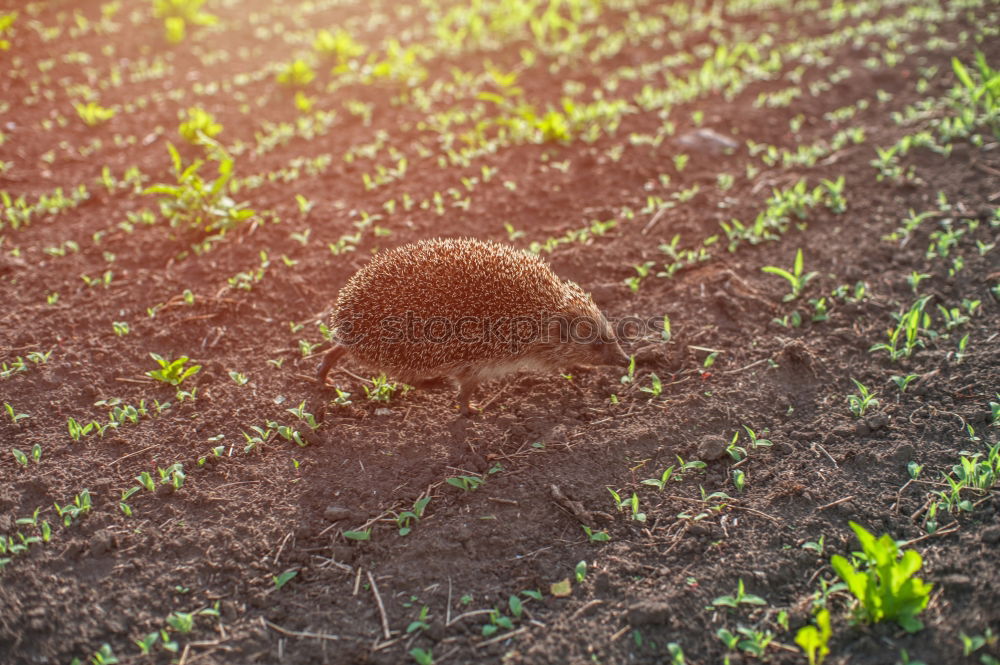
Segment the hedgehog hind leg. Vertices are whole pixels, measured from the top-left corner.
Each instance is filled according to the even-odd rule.
[[[322,362],[317,369],[317,376],[321,385],[325,385],[327,376],[332,366],[348,351],[345,347],[338,345],[334,345],[332,349],[326,354]]]
[[[462,373],[457,378],[460,387],[457,399],[460,406],[460,414],[467,417],[471,415],[470,402],[473,393],[478,386],[480,381],[478,375],[471,373]]]

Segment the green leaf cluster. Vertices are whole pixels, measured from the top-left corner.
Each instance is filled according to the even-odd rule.
[[[857,523],[849,522],[861,544],[864,556],[868,563],[867,570],[860,570],[844,557],[835,554],[831,559],[832,567],[859,602],[858,613],[861,618],[872,623],[887,620],[894,620],[908,632],[916,632],[924,626],[916,617],[928,604],[932,586],[913,576],[922,566],[922,558],[915,550],[906,550],[900,558],[898,546],[887,533],[877,539]]]
[[[143,193],[148,195],[160,194],[160,213],[170,221],[172,227],[182,227],[199,229],[212,233],[223,233],[253,216],[256,211],[244,208],[245,203],[236,203],[227,193],[227,186],[234,173],[234,160],[222,151],[220,146],[203,135],[201,140],[219,148],[213,154],[213,159],[218,159],[218,177],[212,181],[207,181],[198,173],[204,161],[199,159],[185,167],[177,150],[172,144],[168,145],[177,184],[159,183],[146,188]]]
[[[160,370],[153,370],[146,372],[147,376],[174,386],[178,386],[187,378],[196,373],[201,369],[201,365],[195,365],[185,368],[184,366],[189,360],[187,356],[182,356],[172,361],[168,361],[158,354],[154,353],[149,354],[160,366]]]

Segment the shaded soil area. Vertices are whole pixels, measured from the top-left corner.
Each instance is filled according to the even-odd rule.
[[[263,184],[235,195],[262,213],[204,252],[190,250],[201,237],[158,223],[125,229],[126,213],[156,207],[153,197],[97,189],[79,206],[0,233],[0,403],[0,535],[26,550],[0,556],[0,663],[88,663],[103,645],[128,663],[418,663],[417,648],[446,663],[667,663],[680,648],[690,663],[806,662],[793,637],[821,603],[834,614],[829,663],[977,663],[985,652],[1000,658],[996,640],[965,656],[960,635],[1000,634],[1000,493],[964,490],[954,511],[935,507],[960,456],[985,455],[1000,435],[990,403],[1000,401],[1000,149],[995,132],[952,142],[949,155],[916,146],[901,159],[911,176],[877,178],[875,146],[888,147],[913,128],[892,118],[922,98],[945,98],[954,85],[951,56],[971,62],[974,47],[1000,64],[1000,40],[963,40],[997,14],[988,2],[934,31],[943,47],[917,26],[905,37],[915,48],[890,69],[872,68],[864,41],[829,46],[830,68],[849,72],[827,89],[772,109],[753,102],[788,85],[764,78],[729,98],[719,94],[674,108],[675,137],[653,146],[627,140],[662,124],[654,112],[626,116],[617,134],[588,142],[519,143],[466,168],[412,164],[405,185],[416,200],[429,199],[489,166],[499,174],[477,190],[468,207],[442,215],[420,208],[384,220],[388,235],[368,234],[353,252],[333,254],[327,246],[353,230],[358,210],[378,210],[385,196],[360,185],[367,162],[338,164],[324,175]],[[345,363],[330,374],[346,398],[313,378],[327,343],[319,329],[339,288],[376,251],[426,237],[473,236],[528,246],[590,225],[596,220],[616,223],[543,253],[559,276],[581,283],[611,320],[670,318],[669,340],[657,330],[623,344],[636,361],[632,376],[623,368],[567,368],[567,375],[520,374],[479,388],[482,413],[460,418],[450,389],[398,390],[386,403],[365,398],[369,369]],[[110,135],[173,125],[176,107],[154,104],[125,124],[59,133],[75,144],[103,136],[108,146],[89,159],[35,166],[54,141],[14,103],[0,186],[14,196],[70,187],[135,163],[159,181],[170,179],[163,135],[117,153]],[[858,550],[849,520],[904,542],[924,557],[920,576],[934,586],[920,632],[851,621],[852,598],[835,583],[829,556]],[[418,141],[417,111],[389,104],[385,90],[349,92],[378,102],[370,125],[346,116],[331,134],[237,162],[241,174],[270,172],[309,150],[339,153],[383,128],[402,146]],[[818,204],[792,217],[780,237],[727,250],[719,222],[755,219],[775,190],[844,178],[845,211]],[[823,142],[847,127],[864,129],[865,142],[837,147],[811,165],[765,165],[744,141],[789,148]],[[927,296],[917,349],[896,361],[870,347],[888,340],[899,315]],[[775,11],[754,25],[728,24],[734,35],[781,29],[803,36],[824,34],[817,18]],[[677,48],[666,42],[564,76],[597,82],[621,65],[655,61]],[[152,354],[202,365],[177,388],[148,378]],[[561,94],[541,64],[518,81],[539,102],[558,104]],[[762,656],[723,644],[719,629],[772,634]],[[799,248],[811,280],[789,301],[789,282],[761,267],[791,268]],[[705,248],[706,256],[662,278],[676,234],[681,248]],[[691,197],[641,213],[650,193],[664,194],[662,174]],[[117,37],[124,54],[160,36],[151,25]],[[877,395],[861,418],[848,407],[854,379]],[[119,425],[71,439],[72,423],[102,422],[129,406]],[[252,133],[220,98],[213,108],[230,132]],[[713,605],[741,585],[765,604]],[[25,35],[19,57],[40,60],[49,47]],[[699,124],[740,142],[732,151],[697,133]],[[29,93],[27,84],[4,80],[0,95],[14,100]],[[444,57],[429,64],[431,80],[444,77],[454,63]],[[249,85],[267,99],[281,97],[270,79]],[[478,57],[514,64],[518,48]],[[828,78],[826,71],[806,69],[800,85]],[[178,58],[177,84],[198,64]],[[633,288],[627,282],[649,261],[653,270]],[[928,122],[949,112],[942,104],[913,122]],[[830,113],[868,100],[845,119]],[[297,207],[296,193],[316,204],[306,213]],[[135,643],[157,633],[149,655]],[[710,42],[707,28],[683,48]],[[719,174],[736,174],[731,187],[719,187]],[[71,239],[79,251],[52,252]],[[905,234],[906,219],[927,216]],[[302,446],[282,435],[296,429]]]

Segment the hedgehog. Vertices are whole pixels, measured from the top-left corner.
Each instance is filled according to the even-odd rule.
[[[323,386],[330,369],[344,354],[403,383],[419,387],[431,387],[457,383],[461,414],[469,416],[471,395],[481,382],[521,370],[546,371],[582,365],[620,365],[629,362],[610,325],[591,297],[574,282],[561,280],[542,258],[500,243],[473,239],[446,238],[420,241],[380,253],[350,278],[339,293],[331,318],[334,347],[326,354],[317,372]]]

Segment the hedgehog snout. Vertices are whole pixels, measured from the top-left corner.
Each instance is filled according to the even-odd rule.
[[[597,342],[601,363],[602,365],[621,366],[629,364],[629,356],[623,350],[618,341],[613,340]]]

